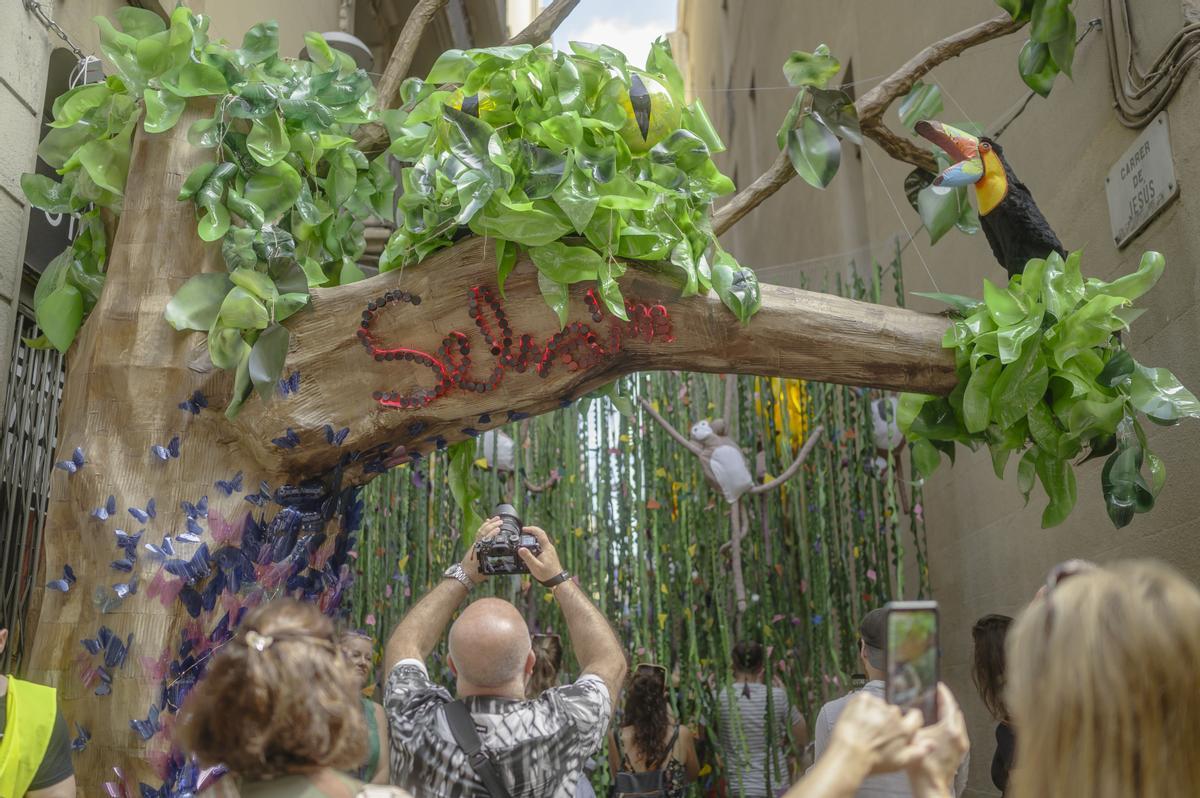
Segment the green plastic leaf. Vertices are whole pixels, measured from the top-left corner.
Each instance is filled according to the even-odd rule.
[[[929,478],[937,469],[941,461],[941,453],[930,441],[921,439],[910,443],[910,450],[914,465],[922,478]]]
[[[67,128],[77,123],[95,109],[105,104],[112,95],[112,89],[104,82],[82,85],[70,90],[57,98],[54,103],[53,110],[54,120],[51,124],[51,128]]]
[[[569,293],[568,286],[564,283],[558,283],[547,277],[545,273],[539,270],[538,275],[538,284],[543,297],[549,306],[556,314],[559,320],[560,328],[565,327],[569,310]]]
[[[484,209],[470,220],[470,229],[478,235],[511,240],[528,247],[537,247],[549,244],[560,238],[571,230],[570,226],[553,214],[537,208],[526,211],[514,211],[492,200]]]
[[[1035,463],[1036,472],[1050,501],[1042,514],[1042,528],[1049,528],[1059,525],[1068,517],[1076,502],[1076,481],[1074,472],[1069,462],[1044,451],[1037,456]]]
[[[530,257],[539,271],[549,279],[557,283],[568,284],[585,281],[597,280],[600,268],[604,264],[604,260],[599,253],[587,247],[570,246],[558,241],[540,246],[531,246],[529,250]]]
[[[967,316],[977,310],[982,305],[979,300],[964,296],[937,292],[910,292],[915,296],[922,297],[949,305],[958,315]]]
[[[96,131],[89,125],[82,122],[67,128],[52,129],[43,139],[38,148],[38,156],[49,165],[60,170],[75,154],[82,146],[93,139]]]
[[[1018,67],[1020,75],[1028,87],[1044,98],[1048,96],[1059,71],[1050,54],[1049,48],[1046,44],[1030,40],[1023,47],[1018,58]]]
[[[264,400],[270,398],[283,372],[289,343],[289,330],[280,324],[272,324],[260,334],[251,349],[248,362],[248,374],[256,390]]]
[[[695,295],[699,290],[699,281],[697,269],[690,245],[686,240],[674,245],[670,255],[670,262],[683,273],[685,280],[681,295],[685,297]]]
[[[182,201],[193,198],[200,189],[205,183],[216,168],[218,164],[211,162],[204,162],[193,168],[184,182],[177,199]]]
[[[335,55],[329,44],[321,34],[314,32],[309,32],[304,35],[305,49],[309,57],[320,71],[326,71],[331,70],[337,62]]]
[[[175,329],[180,331],[187,330],[207,331],[213,326],[225,297],[233,286],[228,276],[222,273],[201,273],[190,278],[176,293],[168,303],[164,315],[165,320]]]
[[[740,265],[734,257],[720,249],[712,261],[711,284],[713,289],[727,306],[742,323],[748,323],[750,319],[761,307],[761,296],[757,279],[752,271]]]
[[[810,113],[837,135],[861,146],[863,140],[859,121],[853,99],[843,91],[812,88],[807,90],[812,99]]]
[[[210,359],[216,368],[229,369],[235,369],[248,358],[250,346],[243,338],[241,330],[229,327],[215,327],[209,334],[207,341]]]
[[[475,441],[469,438],[449,447],[450,464],[449,469],[449,484],[455,503],[463,513],[462,528],[466,530],[476,530],[484,521],[476,507],[482,492],[472,479],[472,465],[475,459],[476,447]]]
[[[284,159],[272,165],[259,170],[247,179],[243,195],[246,199],[261,208],[268,222],[276,222],[293,206],[300,195],[302,181],[298,172]]]
[[[794,51],[783,66],[783,74],[791,86],[813,86],[821,88],[840,71],[840,64],[837,59],[831,56],[827,46],[821,43],[813,53]]]
[[[272,166],[281,160],[288,154],[290,146],[288,135],[282,117],[275,112],[262,119],[255,120],[245,142],[251,155],[256,161],[264,166]]]
[[[114,14],[123,32],[139,39],[166,31],[166,22],[155,13],[146,9],[129,6],[123,6],[115,10]]]
[[[243,329],[265,329],[270,322],[270,316],[264,303],[250,292],[239,286],[234,286],[226,296],[220,308],[217,321],[220,326]]]
[[[996,0],[997,5],[1010,14],[1014,21],[1022,22],[1028,20],[1032,12],[1034,0]]]
[[[1048,385],[1049,373],[1040,345],[1040,333],[1027,346],[1019,359],[1003,367],[1000,375],[996,380],[991,397],[992,417],[1002,428],[1010,426],[1024,417],[1035,403],[1042,401]]]
[[[624,271],[623,267],[619,269],[615,261],[608,259],[602,259],[598,267],[598,286],[600,295],[609,311],[618,318],[624,321],[629,321],[625,308],[625,302],[616,279]]]
[[[265,302],[270,303],[278,297],[278,291],[273,280],[267,275],[250,268],[243,267],[234,270],[229,276],[233,284],[246,290]]]
[[[189,61],[181,70],[176,83],[167,86],[173,93],[181,97],[197,97],[224,94],[228,92],[228,87],[223,73],[215,67],[208,64]]]
[[[243,345],[238,362],[234,368],[235,374],[234,383],[231,393],[230,401],[225,410],[225,417],[229,420],[233,420],[238,414],[246,399],[248,399],[252,389],[252,383],[249,372],[250,351]]]
[[[1067,12],[1067,31],[1048,43],[1051,58],[1058,69],[1069,77],[1072,77],[1072,68],[1076,45],[1077,27],[1076,18],[1068,8]]]
[[[231,221],[228,209],[222,202],[216,202],[205,206],[204,213],[198,222],[197,232],[202,240],[211,242],[219,240],[228,231]]]
[[[936,187],[929,186],[917,192],[917,208],[924,226],[929,234],[931,244],[935,244],[973,210],[965,190],[960,188],[946,192]]]
[[[1024,319],[1027,311],[1020,301],[1012,292],[1005,288],[999,288],[985,277],[983,289],[985,304],[991,317],[998,327],[1002,327],[1015,324]]]
[[[76,154],[81,165],[93,182],[98,186],[117,195],[123,194],[128,173],[131,153],[133,128],[131,124],[111,139],[104,139],[92,141],[84,145]]]
[[[807,97],[807,89],[801,89],[793,100],[781,123],[776,135],[777,147],[782,151],[787,148],[789,132],[794,129],[802,111]]]
[[[506,298],[505,293],[505,283],[516,265],[518,253],[518,248],[515,243],[501,239],[498,239],[495,245],[497,268],[497,277],[498,289],[502,298]]]
[[[276,55],[278,51],[278,24],[273,20],[256,24],[247,31],[243,38],[242,48],[237,52],[238,60],[243,64],[260,63]]]
[[[20,182],[23,193],[33,206],[51,213],[67,213],[78,210],[79,205],[72,201],[72,185],[67,182],[58,182],[44,175],[26,173],[21,175]]]
[[[144,92],[144,99],[146,110],[144,122],[144,129],[149,133],[161,133],[171,129],[178,121],[186,104],[186,100],[165,90],[156,90],[147,88]]]
[[[1123,382],[1133,373],[1136,363],[1127,350],[1121,349],[1114,353],[1100,373],[1097,382],[1107,387],[1114,387]]]
[[[1089,297],[1100,295],[1117,297],[1130,301],[1135,300],[1149,291],[1160,279],[1165,269],[1165,259],[1162,254],[1154,251],[1144,253],[1135,272],[1119,278],[1109,283],[1104,283],[1097,280],[1089,280],[1085,290]]]
[[[65,353],[73,341],[83,320],[83,297],[79,290],[71,285],[62,285],[47,296],[37,305],[35,312],[37,323],[43,334],[59,352]]]
[[[1138,410],[1155,420],[1162,422],[1174,422],[1186,417],[1200,418],[1200,402],[1192,392],[1185,388],[1172,372],[1164,368],[1148,368],[1137,364],[1130,380],[1129,394],[1132,405]]]
[[[1018,464],[1017,478],[1018,488],[1024,497],[1027,507],[1036,477],[1036,463],[1038,452],[1035,446],[1025,452]]]
[[[898,110],[901,122],[908,130],[913,131],[918,121],[936,119],[943,111],[943,105],[940,86],[918,81],[900,103]]]
[[[440,84],[449,83],[460,84],[465,82],[467,77],[476,66],[475,62],[461,50],[451,49],[442,53],[433,64],[426,78],[426,84]]]
[[[811,115],[802,118],[798,126],[787,133],[787,152],[793,167],[801,178],[814,187],[823,188],[829,185],[839,168],[841,155],[841,145],[836,135],[826,126]]]
[[[989,358],[981,362],[969,379],[963,397],[963,423],[968,432],[973,433],[981,432],[987,428],[991,419],[991,393],[1003,365],[998,359]]]
[[[1070,11],[1070,0],[1034,0],[1031,19],[1030,36],[1033,41],[1047,44],[1074,31],[1070,24],[1074,21]]]

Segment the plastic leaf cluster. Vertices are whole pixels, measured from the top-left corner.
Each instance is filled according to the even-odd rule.
[[[387,270],[414,263],[451,244],[467,230],[495,241],[500,289],[514,267],[519,249],[527,252],[538,271],[544,299],[563,316],[567,284],[597,282],[600,295],[614,316],[627,317],[617,280],[627,268],[621,259],[669,263],[687,296],[712,289],[743,322],[761,305],[755,275],[718,247],[708,222],[712,201],[734,189],[710,158],[724,148],[699,102],[684,104],[682,78],[664,41],[653,44],[644,70],[629,65],[621,52],[606,46],[571,42],[571,52],[556,52],[549,46],[519,45],[443,53],[424,80],[410,77],[401,87],[402,107],[384,113],[392,154],[403,164],[397,228],[385,247],[379,268]]]
[[[1048,96],[1059,73],[1063,73],[1070,77],[1077,40],[1077,21],[1071,9],[1073,0],[995,0],[1017,22],[1030,22],[1030,37],[1018,55],[1018,68],[1023,81],[1034,91],[1043,97]]]
[[[1145,253],[1137,271],[1110,282],[1081,276],[1079,251],[1064,260],[1055,253],[1045,260],[1030,260],[1023,274],[1014,276],[1006,289],[984,280],[984,302],[945,294],[923,295],[951,304],[955,319],[942,344],[955,350],[959,385],[947,398],[907,394],[900,399],[899,422],[909,440],[916,466],[926,477],[938,467],[943,452],[953,459],[955,443],[989,446],[996,475],[1002,479],[1009,457],[1019,453],[1018,484],[1027,501],[1037,479],[1050,499],[1041,519],[1045,528],[1065,521],[1077,501],[1073,458],[1106,457],[1100,480],[1109,517],[1117,528],[1127,525],[1136,513],[1149,512],[1167,477],[1163,461],[1149,449],[1140,418],[1171,426],[1186,417],[1200,418],[1200,402],[1166,369],[1146,367],[1136,362],[1120,341],[1120,332],[1141,313],[1129,305],[1156,284],[1164,269],[1164,258],[1157,252]]]
[[[55,100],[53,129],[40,146],[38,154],[64,177],[60,183],[39,175],[24,175],[22,186],[33,204],[52,212],[83,212],[83,232],[41,277],[34,300],[47,342],[65,351],[102,288],[107,244],[99,209],[120,215],[135,126],[140,119],[147,134],[172,130],[190,100],[210,101],[214,112],[190,125],[186,135],[191,145],[212,151],[212,160],[198,166],[186,177],[179,197],[197,206],[197,234],[206,241],[219,242],[228,272],[197,274],[181,287],[166,309],[165,318],[175,329],[206,331],[212,363],[236,372],[234,395],[226,413],[234,415],[253,387],[268,396],[280,377],[290,337],[282,322],[307,304],[310,286],[352,282],[364,276],[355,263],[365,248],[364,221],[372,216],[390,217],[394,184],[382,157],[371,163],[348,135],[357,125],[370,121],[375,94],[368,75],[314,33],[305,38],[311,62],[279,57],[276,22],[254,25],[238,48],[208,38],[209,19],[178,6],[168,24],[151,12],[127,6],[116,11],[117,27],[103,17],[95,18],[106,63],[118,72],[102,83],[79,86]]]
[[[826,45],[822,44],[812,53],[794,51],[782,68],[789,85],[800,87],[777,133],[777,143],[781,151],[785,151],[798,175],[813,187],[824,189],[833,180],[840,166],[842,138],[861,146],[862,137],[854,101],[843,91],[824,88],[827,82],[841,70],[840,62],[831,55]]]

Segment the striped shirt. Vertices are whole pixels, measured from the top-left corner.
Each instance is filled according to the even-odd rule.
[[[603,743],[612,713],[611,696],[602,678],[587,673],[573,684],[548,689],[536,699],[528,701],[486,696],[468,696],[464,701],[474,720],[486,754],[514,798],[574,798],[582,767]],[[393,782],[410,790],[416,798],[466,798],[488,794],[449,728],[443,707],[452,700],[448,691],[432,682],[422,662],[406,658],[395,665],[387,681],[384,703],[390,731],[390,774]]]
[[[789,725],[796,725],[802,718],[797,708],[790,707],[786,690],[780,687],[769,687],[765,684],[734,682],[731,688],[720,692],[717,697],[720,739],[732,798],[765,798],[790,785],[787,763]]]

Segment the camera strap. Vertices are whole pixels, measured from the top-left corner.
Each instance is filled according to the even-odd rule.
[[[470,712],[460,699],[444,705],[447,720],[452,734],[459,747],[467,754],[470,764],[492,798],[510,798],[510,794],[500,777],[493,762],[483,750],[482,743]]]

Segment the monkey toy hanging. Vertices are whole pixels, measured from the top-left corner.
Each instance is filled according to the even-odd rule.
[[[779,477],[763,484],[755,484],[743,452],[736,442],[726,434],[729,426],[729,417],[737,403],[736,376],[726,375],[725,419],[701,420],[692,425],[690,441],[677,430],[643,397],[639,401],[646,412],[678,442],[699,458],[707,483],[731,505],[731,528],[730,547],[737,612],[736,621],[740,630],[742,616],[747,608],[747,598],[741,559],[741,544],[748,531],[749,522],[739,500],[746,494],[759,495],[775,490],[795,475],[823,433],[823,426],[818,426],[813,429],[794,460]]]

